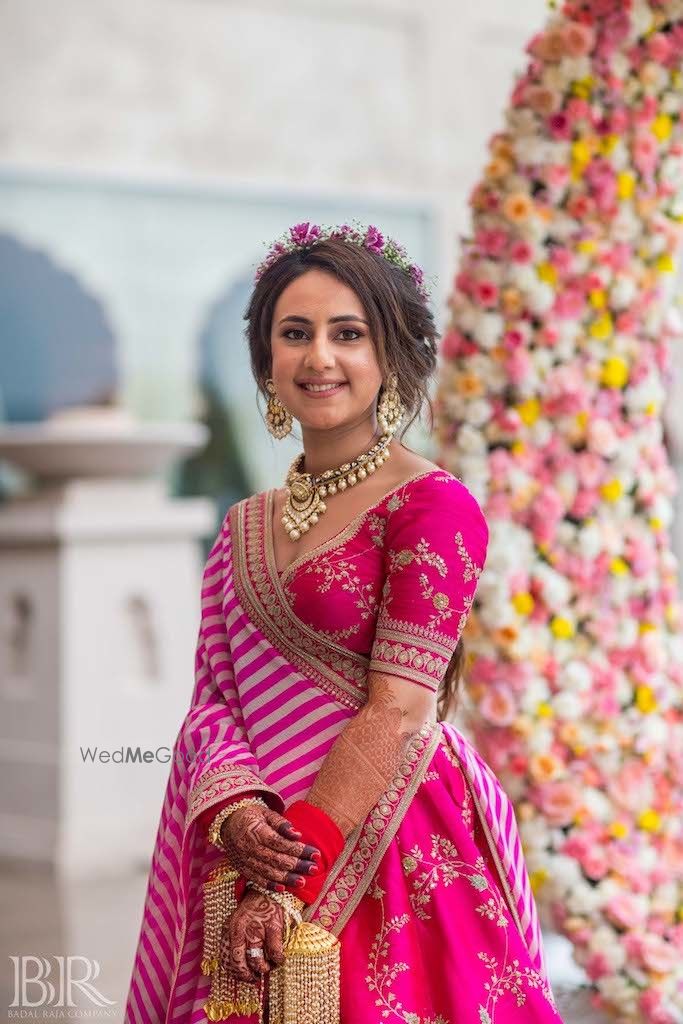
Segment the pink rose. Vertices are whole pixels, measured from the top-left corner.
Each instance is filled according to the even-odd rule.
[[[496,305],[498,298],[498,288],[493,282],[486,280],[478,280],[474,286],[474,296],[476,301],[485,308],[489,308]]]
[[[674,946],[659,936],[651,934],[642,935],[641,948],[641,954],[642,960],[647,969],[657,973],[666,973],[671,971],[677,966],[679,958],[678,952]]]
[[[646,40],[646,45],[649,56],[655,61],[662,64],[666,63],[673,51],[673,47],[671,42],[667,35],[661,32],[657,32]]]
[[[514,262],[523,263],[527,263],[532,259],[533,251],[529,243],[519,240],[513,243],[510,249],[510,256]]]
[[[516,705],[511,691],[503,684],[498,684],[487,689],[479,705],[479,709],[484,718],[493,724],[499,726],[508,726],[515,720],[517,713]]]
[[[564,43],[565,51],[570,57],[579,57],[589,53],[592,49],[595,43],[595,35],[593,30],[590,26],[574,21],[570,21],[562,28],[562,38]]]
[[[624,891],[614,896],[605,906],[605,913],[608,919],[616,926],[623,929],[634,929],[639,927],[644,923],[645,917],[642,907],[631,893]]]
[[[551,825],[564,826],[572,823],[580,804],[579,794],[575,784],[563,781],[545,783],[537,787],[535,793],[540,809],[548,818]]]

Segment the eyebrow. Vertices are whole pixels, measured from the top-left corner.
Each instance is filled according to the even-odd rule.
[[[334,316],[327,321],[330,324],[352,320],[361,322],[369,326],[368,321],[359,316],[353,314]],[[280,324],[286,321],[292,321],[312,326],[314,322],[305,317],[294,315],[287,315],[279,321]]]

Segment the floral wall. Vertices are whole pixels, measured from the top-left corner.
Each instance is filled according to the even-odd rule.
[[[671,296],[683,211],[683,1],[588,0],[554,6],[546,27],[529,42],[527,67],[512,89],[504,129],[490,139],[490,159],[471,197],[471,225],[451,294],[437,401],[442,461],[484,502],[491,529],[490,549],[468,635],[468,715],[479,745],[514,798],[537,899],[568,938],[594,986],[596,1002],[627,1021],[683,1021],[683,650],[676,564],[669,537],[675,481],[663,443],[662,408],[669,377],[671,343],[680,344]]]

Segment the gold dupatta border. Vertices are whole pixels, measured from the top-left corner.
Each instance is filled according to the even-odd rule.
[[[396,833],[425,774],[439,743],[442,733],[440,723],[426,726],[413,738],[395,778],[359,828],[350,834],[345,846],[332,869],[318,898],[304,913],[306,920],[314,920],[335,935],[340,933],[369,887],[379,865]]]
[[[366,685],[369,659],[346,648],[319,634],[295,615],[286,598],[270,557],[270,523],[272,492],[268,491],[243,499],[231,507],[229,514],[233,556],[233,577],[236,593],[244,609],[277,650],[309,679],[341,704],[355,711],[365,704],[367,697]]]
[[[263,794],[268,794],[270,798],[267,802],[274,810],[283,811],[284,803],[279,793],[271,787],[265,784],[248,766],[229,764],[207,770],[197,780],[190,794],[186,819],[186,827],[207,808],[227,798],[231,798],[240,794],[258,791]]]

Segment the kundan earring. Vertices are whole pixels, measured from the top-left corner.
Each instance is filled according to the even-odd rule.
[[[405,408],[401,400],[397,385],[398,381],[396,373],[392,372],[389,376],[377,408],[377,418],[383,433],[393,435],[397,429],[405,413]]]
[[[282,404],[277,396],[273,382],[270,378],[266,380],[266,388],[270,396],[267,403],[266,420],[268,429],[271,434],[278,439],[282,439],[289,434],[292,428],[292,418],[291,414]]]

